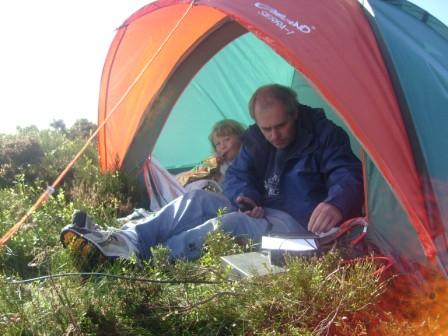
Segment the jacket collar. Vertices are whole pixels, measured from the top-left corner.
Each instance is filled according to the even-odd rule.
[[[319,112],[307,106],[303,105],[299,105],[299,114],[296,126],[296,135],[295,140],[292,147],[293,149],[290,157],[295,157],[303,155],[311,152],[315,150],[318,144],[318,141],[316,141],[316,136],[314,126],[314,122],[321,117]]]

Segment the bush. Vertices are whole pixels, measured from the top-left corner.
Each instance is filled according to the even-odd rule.
[[[0,138],[0,187],[11,186],[17,174],[22,174],[27,177],[27,181],[31,181],[35,179],[39,176],[39,172],[38,167],[41,163],[45,154],[37,140],[29,137],[4,136]]]

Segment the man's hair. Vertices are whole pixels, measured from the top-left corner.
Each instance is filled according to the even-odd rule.
[[[245,129],[243,125],[235,120],[229,119],[224,119],[215,123],[210,133],[208,138],[211,143],[214,150],[216,150],[213,140],[214,135],[215,136],[221,137],[226,136],[231,136],[233,135],[238,137],[241,139]]]
[[[288,115],[293,116],[298,109],[299,104],[296,92],[290,88],[279,84],[270,84],[268,85],[262,86],[257,89],[252,96],[249,102],[249,108],[250,116],[255,120],[254,110],[256,104],[261,104],[261,107],[267,107],[272,104],[273,100],[283,105]]]

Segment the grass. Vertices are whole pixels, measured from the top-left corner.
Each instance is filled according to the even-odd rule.
[[[227,280],[227,270],[221,268],[215,250],[223,251],[225,247],[233,249],[237,248],[233,239],[218,230],[208,238],[206,251],[200,259],[194,262],[179,260],[174,263],[167,258],[167,249],[163,247],[153,248],[153,260],[139,264],[132,260],[102,264],[90,271],[106,273],[111,276],[96,276],[76,275],[17,284],[11,283],[13,279],[27,278],[32,275],[68,273],[80,271],[75,255],[56,244],[51,247],[33,264],[28,264],[28,268],[34,269],[30,274],[4,273],[0,278],[0,334],[5,335],[259,335],[398,335],[405,331],[420,336],[421,322],[425,321],[425,335],[437,334],[441,326],[436,317],[421,316],[407,319],[393,314],[393,310],[383,303],[394,299],[389,293],[399,293],[389,281],[385,281],[375,274],[379,266],[372,261],[365,260],[349,264],[341,262],[340,254],[333,250],[319,258],[287,258],[286,272],[236,281]],[[417,301],[418,296],[403,295],[402,298]],[[408,318],[413,309],[408,303]]]
[[[370,262],[361,262],[351,265],[343,265],[337,252],[331,252],[321,258],[304,259],[298,258],[288,258],[287,272],[237,281],[227,281],[227,271],[219,266],[219,255],[242,252],[243,248],[230,237],[218,230],[208,237],[202,257],[195,262],[179,260],[174,263],[169,260],[167,248],[159,247],[153,249],[153,259],[140,265],[133,260],[101,264],[90,271],[107,273],[112,276],[72,276],[53,278],[20,284],[10,282],[39,275],[78,272],[81,265],[73,253],[61,247],[57,240],[58,228],[31,225],[11,241],[11,251],[21,251],[19,255],[2,251],[3,274],[0,278],[0,334],[5,335],[246,335],[312,335],[325,334],[344,321],[343,317],[354,312],[364,309],[378,299],[386,284],[372,274],[377,266]],[[60,207],[61,198],[50,201],[35,217],[43,222],[48,220],[50,211]],[[67,212],[52,214],[62,220],[67,220]],[[111,277],[114,275],[131,277],[126,279]],[[27,262],[12,262],[24,257]],[[29,240],[36,235],[39,230],[39,239]]]
[[[221,268],[219,256],[251,250],[250,241],[244,247],[219,229],[208,237],[201,258],[193,262],[183,260],[171,261],[168,257],[168,251],[163,245],[152,249],[153,258],[141,264],[133,260],[85,265],[70,249],[63,249],[59,241],[59,233],[64,224],[69,222],[73,210],[80,207],[92,214],[99,223],[115,225],[115,216],[129,207],[129,199],[121,192],[123,183],[118,173],[98,178],[98,184],[89,189],[87,182],[65,193],[60,190],[41,207],[22,230],[0,250],[0,335],[340,335],[437,335],[448,329],[448,323],[444,314],[448,297],[444,280],[433,281],[437,286],[414,292],[402,285],[401,277],[386,279],[375,272],[380,266],[373,260],[363,259],[350,263],[342,262],[342,253],[335,249],[318,258],[287,258],[286,272],[236,281],[228,281],[228,270]],[[39,194],[42,187],[39,183],[29,184],[19,176],[14,185],[0,189],[0,232],[6,232],[16,219],[25,213]],[[48,278],[22,283],[22,279],[84,271],[88,265],[88,271],[106,273],[107,276],[77,275]]]

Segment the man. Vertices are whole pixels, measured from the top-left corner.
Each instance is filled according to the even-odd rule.
[[[311,232],[319,234],[326,232],[346,219],[360,214],[363,201],[362,174],[360,162],[351,151],[348,137],[343,130],[326,119],[321,109],[313,109],[298,103],[295,92],[284,86],[274,84],[259,88],[253,95],[249,104],[250,115],[256,122],[245,133],[241,150],[233,163],[226,172],[224,183],[225,196],[198,190],[179,197],[155,213],[133,218],[119,230],[101,230],[84,219],[64,228],[61,235],[64,245],[68,243],[66,238],[78,240],[76,246],[85,246],[84,242],[90,242],[106,257],[128,257],[135,253],[144,259],[150,257],[149,247],[162,243],[170,247],[172,257],[196,258],[200,255],[203,241],[207,233],[217,228],[218,220],[216,216],[218,209],[225,208],[231,210],[220,218],[223,230],[236,236],[242,236],[258,240],[269,231],[289,234]]]
[[[315,109],[299,104],[294,91],[286,87],[275,84],[259,88],[253,95],[249,104],[250,114],[257,124],[250,127],[246,132],[240,154],[227,172],[224,187],[225,194],[234,203],[243,203],[253,208],[245,213],[252,218],[264,218],[266,207],[280,210],[292,216],[300,226],[316,234],[325,233],[346,219],[360,215],[363,201],[362,173],[361,164],[352,152],[348,137],[344,131],[325,118],[323,110]]]

